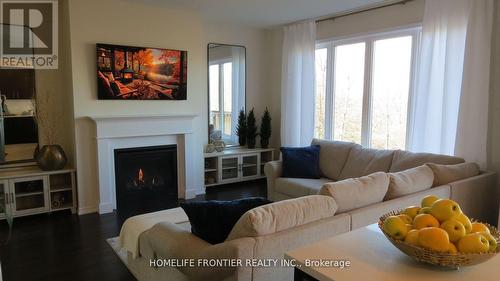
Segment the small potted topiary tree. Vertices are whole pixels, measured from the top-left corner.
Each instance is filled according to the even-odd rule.
[[[247,135],[246,133],[247,129],[247,124],[245,111],[242,108],[239,113],[238,120],[237,128],[236,130],[236,134],[238,137],[239,144],[240,146],[244,146],[246,145]]]
[[[269,140],[272,132],[271,125],[271,117],[267,107],[266,108],[261,120],[260,133],[259,132],[260,138],[261,148],[268,148],[269,144]]]
[[[247,146],[252,149],[255,148],[256,142],[257,130],[256,119],[254,113],[254,109],[252,108],[248,114],[247,119],[247,129],[246,133],[247,141]]]

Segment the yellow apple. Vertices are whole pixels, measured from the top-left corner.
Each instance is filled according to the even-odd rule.
[[[458,215],[455,218],[462,223],[466,231],[466,234],[471,233],[472,227],[472,225],[469,219],[465,214],[462,213]]]
[[[439,227],[439,223],[438,220],[431,215],[429,214],[420,214],[415,217],[413,223],[413,227],[416,229],[421,229],[427,227]]]
[[[489,233],[485,232],[481,232],[480,234],[482,235],[488,240],[489,244],[489,250],[490,252],[494,252],[496,250],[497,246],[497,242],[495,238]]]
[[[409,244],[416,245],[418,245],[419,230],[413,229],[414,230],[410,230],[407,234],[404,241]]]
[[[484,236],[479,233],[470,233],[461,238],[457,244],[459,252],[464,253],[479,253],[488,252],[490,246],[488,240]]]
[[[454,255],[456,255],[458,251],[456,247],[453,243],[450,242],[449,244],[449,248],[447,252],[446,250],[446,253]]]
[[[449,250],[449,246],[450,242],[447,232],[440,228],[436,227],[428,227],[419,230],[419,235],[418,240],[421,247],[432,250],[441,252],[445,252]]]
[[[432,206],[430,212],[430,214],[434,216],[439,222],[443,222],[452,218],[462,213],[460,207],[455,201],[448,199],[440,199],[436,201],[435,201]]]
[[[406,214],[407,215],[411,218],[414,219],[414,218],[417,214],[420,208],[421,207],[415,206],[411,206],[407,208],[402,212],[402,214]]]
[[[421,208],[418,212],[418,214],[430,214],[431,207],[425,207]]]
[[[413,219],[407,215],[405,214],[401,214],[397,216],[399,217],[407,224],[412,224]]]
[[[487,226],[481,223],[475,222],[471,224],[471,233],[483,232],[490,233],[490,231],[488,227],[485,227]]]
[[[458,241],[464,236],[465,236],[466,232],[464,225],[456,219],[452,218],[442,223],[440,226],[443,229],[447,232],[449,236],[450,242],[454,243]]]
[[[423,198],[421,202],[421,207],[423,208],[427,207],[431,207],[433,203],[440,199],[437,196],[433,195],[428,195]]]
[[[408,231],[408,229],[405,222],[400,218],[396,216],[390,216],[384,220],[384,231],[388,234],[393,238],[397,240],[403,240],[405,237]]]

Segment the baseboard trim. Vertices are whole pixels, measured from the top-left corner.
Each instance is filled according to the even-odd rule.
[[[103,203],[99,204],[99,214],[103,214],[110,213],[114,211],[114,207],[112,203]]]
[[[96,206],[88,206],[84,207],[79,207],[78,210],[78,215],[83,215],[93,213],[97,213],[98,211],[98,207]]]

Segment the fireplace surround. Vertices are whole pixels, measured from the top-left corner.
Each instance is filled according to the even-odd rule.
[[[116,149],[133,148],[172,145],[177,146],[178,180],[177,189],[179,198],[189,199],[204,193],[203,180],[203,149],[198,137],[195,137],[194,122],[196,115],[141,115],[139,116],[95,116],[89,117],[95,124],[95,136],[97,148],[98,180],[98,190],[99,194],[98,209],[100,214],[109,213],[117,209],[116,194],[115,162],[114,153]]]

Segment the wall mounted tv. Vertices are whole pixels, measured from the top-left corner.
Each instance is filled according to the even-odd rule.
[[[96,50],[98,93],[98,99],[129,100],[187,100],[187,51],[141,47],[124,46],[104,44],[96,44]]]

